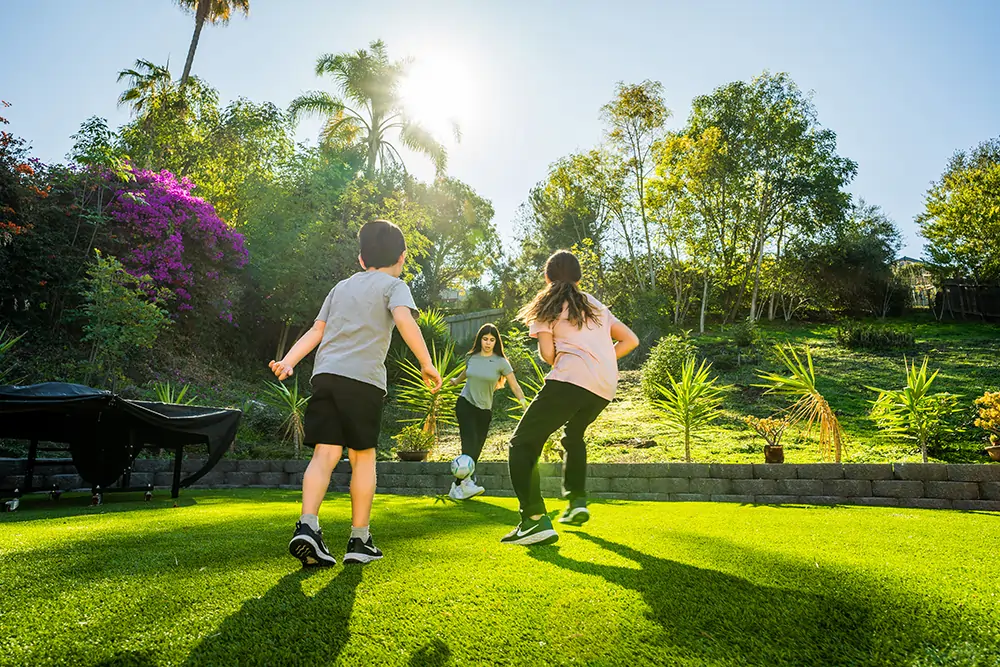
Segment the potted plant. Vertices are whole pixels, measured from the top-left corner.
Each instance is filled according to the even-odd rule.
[[[398,434],[393,437],[397,444],[396,456],[402,461],[425,461],[434,444],[435,435],[426,430],[419,424],[411,424],[402,429]]]
[[[976,426],[988,432],[990,445],[985,449],[993,461],[1000,461],[1000,392],[987,392],[974,402],[978,409],[978,416],[975,422]]]
[[[784,463],[783,447],[780,443],[785,431],[790,424],[788,418],[760,418],[752,416],[744,416],[743,421],[761,436],[765,441],[764,451],[765,463]]]

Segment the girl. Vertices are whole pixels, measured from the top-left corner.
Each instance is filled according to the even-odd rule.
[[[546,285],[517,315],[529,326],[529,334],[537,339],[540,357],[552,366],[542,389],[525,412],[512,437],[509,449],[509,467],[512,484],[520,504],[521,520],[519,526],[502,538],[501,542],[522,545],[554,543],[558,538],[549,518],[541,495],[537,463],[547,438],[561,427],[566,426],[562,444],[565,451],[563,494],[570,501],[559,522],[580,525],[589,519],[586,498],[586,446],[583,439],[585,431],[615,396],[618,377],[617,360],[634,350],[640,344],[635,334],[613,316],[607,307],[578,288],[582,275],[579,261],[570,251],[559,250],[548,259],[545,269]]]
[[[468,354],[466,367],[459,377],[453,379],[452,383],[457,384],[465,380],[465,385],[456,403],[456,413],[458,421],[463,454],[470,456],[477,463],[485,442],[492,417],[493,393],[508,381],[515,396],[522,405],[527,405],[523,393],[517,382],[511,365],[504,354],[503,345],[499,332],[493,324],[484,324],[478,332],[473,346]],[[449,496],[456,500],[466,500],[482,493],[486,490],[475,483],[471,476],[464,479],[457,479],[452,483]]]

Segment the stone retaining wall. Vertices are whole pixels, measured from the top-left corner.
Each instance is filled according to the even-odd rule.
[[[590,464],[587,490],[596,498],[656,501],[709,501],[766,504],[845,504],[923,508],[1000,511],[1000,464],[707,464],[666,463],[662,464]],[[192,488],[300,488],[307,460],[248,460],[224,459]],[[409,495],[430,495],[446,493],[452,480],[448,463],[378,462],[378,493]],[[57,465],[39,466],[35,472],[35,488],[81,489],[84,485],[68,459]],[[172,460],[138,459],[132,473],[132,485],[169,488],[172,478]],[[491,496],[513,496],[506,463],[484,462],[477,467],[477,478]],[[23,486],[24,460],[0,459],[0,488]],[[540,464],[541,488],[545,497],[558,497],[561,490],[561,464]],[[350,466],[342,461],[332,475],[331,491],[346,492],[349,488]],[[201,460],[184,460],[184,473],[198,470]]]

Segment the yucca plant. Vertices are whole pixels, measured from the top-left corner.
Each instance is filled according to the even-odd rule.
[[[292,385],[291,389],[284,383],[266,382],[266,390],[262,398],[270,406],[280,411],[284,418],[281,426],[284,440],[292,440],[294,447],[295,456],[299,455],[304,438],[304,414],[309,397],[300,395],[297,380]]]
[[[424,382],[420,367],[408,359],[400,360],[402,375],[400,382],[401,389],[398,395],[398,402],[417,416],[401,420],[401,422],[421,424],[424,431],[434,436],[432,442],[437,443],[438,425],[457,425],[454,409],[456,401],[461,391],[460,387],[451,383],[452,379],[458,377],[462,370],[460,365],[455,363],[454,346],[450,344],[440,353],[433,344],[431,350],[432,362],[443,380],[441,389],[434,391]]]
[[[685,461],[691,462],[690,448],[692,441],[698,437],[700,431],[709,425],[718,417],[723,393],[729,386],[717,385],[717,377],[708,377],[712,365],[703,360],[696,371],[694,358],[689,358],[683,362],[678,378],[669,373],[667,377],[669,387],[657,383],[656,388],[660,397],[652,402],[664,415],[667,428],[671,432],[682,437],[684,442]]]
[[[898,390],[887,390],[868,387],[879,393],[870,413],[878,425],[886,431],[919,442],[923,463],[928,463],[927,443],[933,438],[949,434],[953,429],[947,424],[947,417],[958,412],[957,396],[946,392],[931,393],[931,388],[939,371],[928,372],[926,356],[920,368],[904,359],[907,378],[906,386]]]
[[[523,378],[519,381],[527,403],[531,403],[544,386],[545,380],[545,373],[530,353],[526,358],[530,363],[533,373],[533,378]],[[542,455],[542,460],[546,462],[557,461],[562,458],[556,448],[561,433],[561,429],[549,436],[543,446]],[[527,408],[521,405],[517,398],[513,395],[508,398],[515,404],[509,408],[509,412],[519,418],[523,416]]]
[[[13,365],[3,360],[13,347],[20,341],[24,334],[21,334],[15,337],[8,335],[6,325],[0,332],[0,384],[5,384],[8,377],[13,373]]]
[[[845,450],[844,432],[833,410],[817,388],[814,366],[810,349],[804,348],[804,359],[790,346],[786,348],[775,346],[776,354],[789,373],[787,377],[773,373],[758,372],[759,377],[767,384],[754,385],[766,389],[765,394],[773,394],[786,397],[794,401],[787,411],[790,426],[805,422],[807,434],[811,434],[813,427],[817,427],[821,455],[826,461],[831,458],[840,463],[842,454]]]
[[[194,404],[196,397],[185,398],[189,390],[189,386],[185,385],[179,390],[167,380],[166,382],[158,382],[154,384],[154,390],[158,401],[162,403],[182,405],[190,405]]]

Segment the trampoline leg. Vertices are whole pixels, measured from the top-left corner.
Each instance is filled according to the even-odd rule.
[[[24,493],[29,493],[33,491],[33,481],[34,471],[37,455],[38,440],[31,440],[29,447],[28,458],[25,477],[24,488]]]
[[[183,447],[178,447],[175,457],[175,464],[173,474],[173,482],[171,492],[171,498],[178,498],[179,494],[181,474],[183,454]]]

